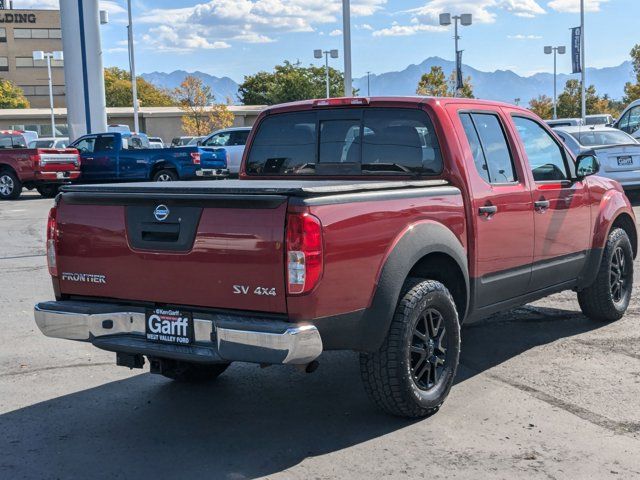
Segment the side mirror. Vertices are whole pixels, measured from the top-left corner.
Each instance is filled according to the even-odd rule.
[[[576,167],[576,171],[578,179],[582,179],[588,176],[597,174],[600,169],[600,165],[598,160],[594,153],[586,153],[585,154],[579,155],[577,160]]]

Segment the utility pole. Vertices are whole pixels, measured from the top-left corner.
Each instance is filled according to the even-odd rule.
[[[581,64],[581,98],[582,102],[581,109],[581,114],[583,122],[586,122],[586,72],[585,49],[585,13],[584,0],[580,0],[581,29]]]
[[[138,105],[136,76],[135,69],[135,60],[133,36],[132,17],[131,0],[127,0],[128,16],[128,43],[129,55],[130,71],[132,90],[134,121],[134,131],[139,133]]]
[[[344,51],[344,93],[345,97],[349,97],[353,96],[352,77],[351,41],[350,10],[350,0],[342,0],[343,6],[343,29]]]

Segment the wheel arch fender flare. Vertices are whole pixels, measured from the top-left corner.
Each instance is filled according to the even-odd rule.
[[[430,254],[443,254],[452,259],[457,265],[464,278],[465,288],[465,312],[469,305],[469,279],[467,253],[460,241],[452,231],[442,224],[434,221],[425,221],[411,225],[401,232],[389,251],[379,274],[375,290],[369,307],[364,311],[363,320],[362,344],[366,346],[365,350],[372,351],[377,350],[383,342],[391,323],[403,285],[414,267],[423,259]]]
[[[175,170],[177,173],[179,170],[176,164],[170,160],[163,158],[158,158],[153,160],[150,164],[150,171],[149,176],[152,177],[160,170],[165,169],[170,169]]]
[[[578,290],[585,288],[592,284],[596,277],[599,269],[605,247],[610,233],[614,226],[619,226],[623,228],[627,231],[632,247],[634,259],[638,251],[638,237],[635,217],[631,204],[625,195],[617,190],[609,190],[603,196],[598,207],[599,210],[594,222],[591,249],[587,263],[584,270],[581,275],[578,284]]]

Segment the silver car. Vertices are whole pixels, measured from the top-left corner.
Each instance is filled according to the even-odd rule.
[[[621,183],[623,187],[630,189],[635,188],[640,188],[640,143],[635,139],[626,133],[616,129],[602,126],[580,127],[573,126],[554,128],[555,132],[560,136],[566,145],[576,156],[587,151],[594,151],[601,165],[599,175],[613,179]]]
[[[229,155],[228,167],[229,171],[232,176],[237,176],[239,172],[245,146],[252,127],[233,127],[217,131],[202,140],[202,145],[212,147],[224,147]]]

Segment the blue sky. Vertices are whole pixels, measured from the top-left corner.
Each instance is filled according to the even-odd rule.
[[[244,75],[271,68],[285,59],[313,63],[313,48],[338,48],[342,54],[341,0],[133,0],[136,63],[138,72],[185,70],[196,70],[241,81]],[[551,57],[543,54],[543,45],[569,45],[569,28],[579,24],[579,0],[352,0],[353,67],[355,76],[363,76],[368,70],[377,73],[398,70],[431,56],[453,59],[453,31],[437,26],[437,13],[444,11],[474,14],[474,25],[461,29],[464,62],[480,70],[510,69],[524,76],[553,69]],[[585,0],[587,7],[587,65],[596,67],[615,66],[629,58],[629,51],[635,43],[639,43],[640,0]],[[110,11],[110,23],[101,29],[105,66],[127,67],[126,44],[126,4],[124,0],[102,0],[101,7]],[[57,8],[58,0],[13,0],[17,8],[35,7]],[[559,71],[570,72],[570,56],[560,57]],[[341,59],[334,64],[341,68]]]

